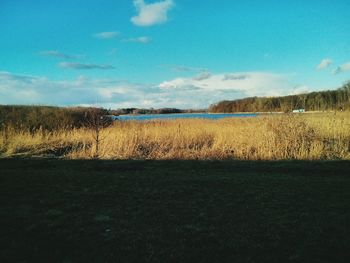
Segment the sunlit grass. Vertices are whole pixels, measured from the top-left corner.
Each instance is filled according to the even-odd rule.
[[[320,159],[350,159],[350,113],[324,113],[322,114],[313,114],[260,116],[256,118],[229,118],[220,120],[184,119],[161,121],[137,122],[138,121],[117,122],[112,126],[101,131],[101,140],[99,144],[99,158],[106,159],[220,159],[265,160],[290,159],[303,159],[307,160]],[[74,159],[81,158],[93,158],[95,154],[96,143],[93,138],[91,130],[85,128],[47,132],[39,130],[34,133],[27,131],[9,128],[1,132],[0,141],[0,152],[3,157],[20,156],[57,156]]]

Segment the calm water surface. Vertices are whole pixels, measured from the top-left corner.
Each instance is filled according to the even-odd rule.
[[[116,120],[141,120],[139,121],[146,120],[168,119],[191,119],[195,118],[202,119],[216,119],[240,117],[255,117],[259,114],[249,113],[242,113],[238,114],[228,113],[215,114],[203,113],[184,113],[182,114],[156,114],[134,115],[124,115],[118,116],[117,115]]]

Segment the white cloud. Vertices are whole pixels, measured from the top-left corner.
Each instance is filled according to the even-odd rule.
[[[136,25],[139,26],[151,26],[153,25],[165,23],[168,19],[167,13],[174,5],[174,4],[173,0],[166,0],[148,4],[143,0],[134,0],[134,6],[135,6],[138,13],[138,15],[131,18],[131,22]]]
[[[321,70],[326,68],[330,66],[333,62],[331,59],[327,58],[323,59],[317,67],[318,70]]]
[[[134,38],[123,39],[124,42],[130,42],[141,43],[146,44],[152,41],[153,40],[149,37],[144,36],[140,37]]]
[[[115,38],[120,35],[120,33],[116,31],[112,31],[108,32],[102,32],[94,34],[93,36],[100,39],[111,39]]]
[[[308,93],[312,91],[313,90],[309,89],[311,88],[305,85],[299,85],[301,86],[296,86],[292,92],[291,91],[291,95],[295,95]]]
[[[61,105],[92,105],[113,108],[133,107],[156,108],[166,107],[189,108],[206,108],[211,104],[223,100],[230,100],[253,96],[274,96],[291,94],[306,90],[305,86],[294,87],[288,80],[288,76],[273,73],[259,72],[244,72],[213,74],[208,72],[186,78],[178,78],[157,84],[139,84],[111,79],[94,79],[81,76],[72,80],[53,80],[43,77],[19,75],[6,72],[0,72],[0,104],[38,104]],[[245,78],[234,78],[231,76],[245,76]],[[227,79],[227,75],[232,77]]]
[[[342,65],[337,67],[333,72],[333,74],[338,74],[343,72],[350,71],[350,62],[346,63]]]

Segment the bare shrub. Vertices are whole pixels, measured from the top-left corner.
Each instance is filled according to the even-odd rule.
[[[98,108],[91,108],[86,113],[85,118],[86,116],[85,123],[86,127],[88,127],[92,132],[92,136],[95,143],[95,152],[93,156],[95,158],[99,158],[99,150],[100,144],[105,138],[106,137],[101,137],[101,130],[111,125],[113,121],[110,117],[106,116],[106,111],[102,109]]]

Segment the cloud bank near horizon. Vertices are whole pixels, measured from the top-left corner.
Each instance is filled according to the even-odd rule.
[[[72,80],[53,80],[43,77],[19,75],[6,72],[0,72],[0,104],[40,104],[64,106],[98,106],[108,108],[123,108],[127,107],[150,108],[174,107],[179,108],[207,108],[210,104],[225,100],[230,100],[253,96],[272,96],[294,94],[307,91],[308,87],[297,87],[291,84],[286,75],[262,72],[240,72],[213,74],[208,72],[186,78],[178,78],[153,85],[149,84],[141,84],[111,79],[93,79],[82,76]]]

